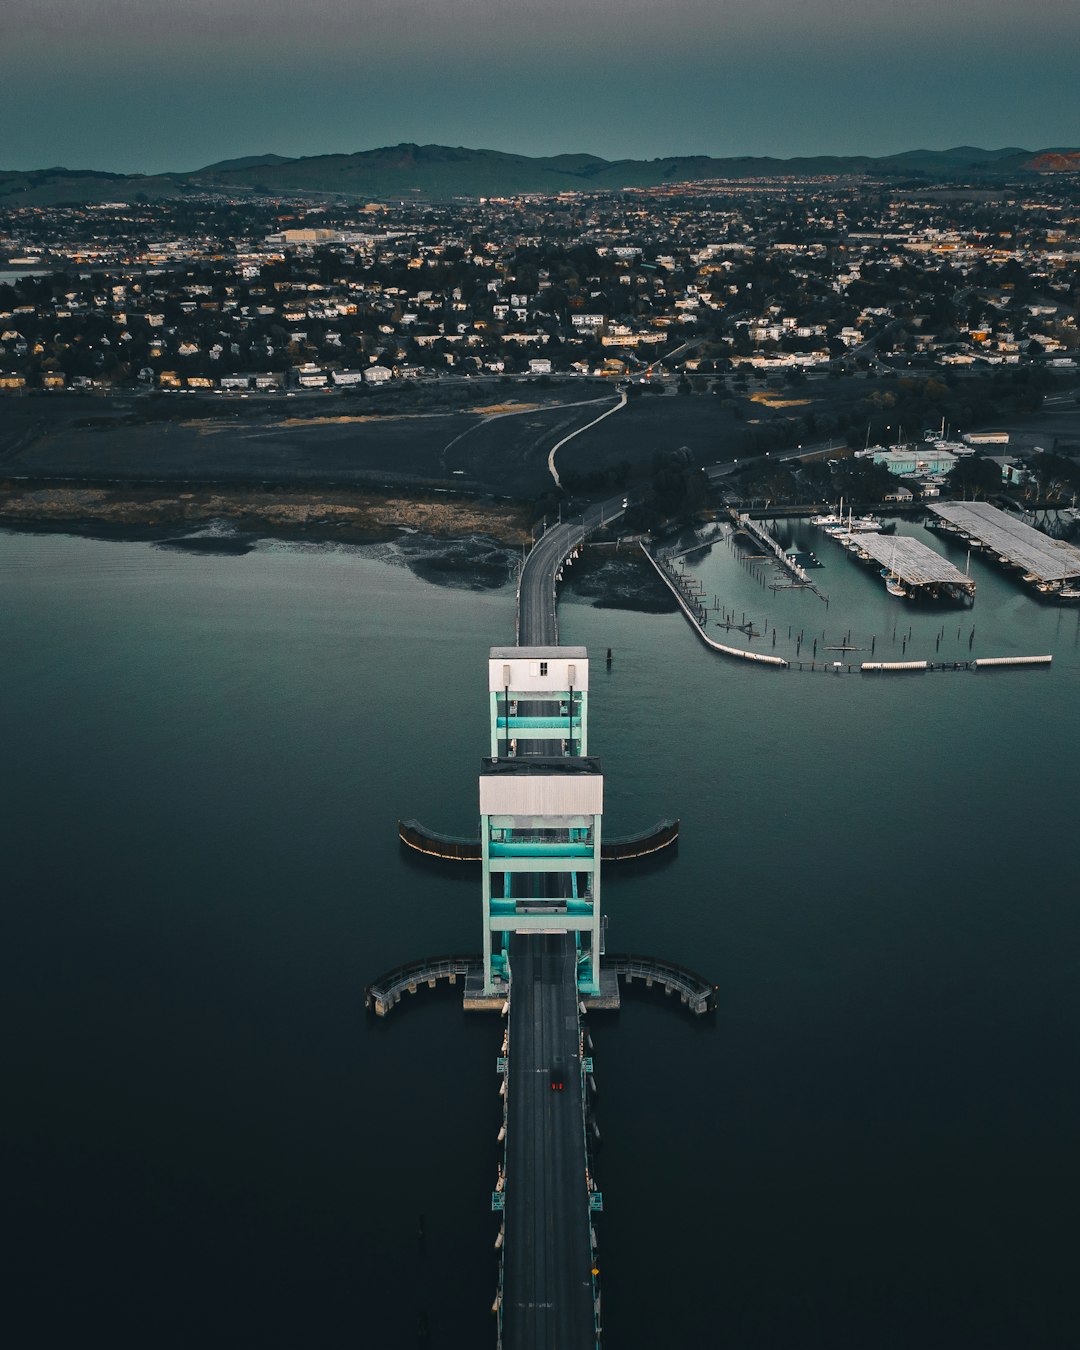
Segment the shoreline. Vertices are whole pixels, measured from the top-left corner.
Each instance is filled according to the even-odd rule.
[[[155,486],[103,487],[11,484],[0,486],[0,527],[24,531],[72,533],[87,537],[164,542],[226,521],[241,535],[306,541],[363,544],[387,543],[415,532],[443,542],[481,535],[503,546],[517,548],[531,539],[526,503],[471,501],[431,492],[377,494],[365,491],[296,489],[276,491],[210,486],[171,493]]]
[[[290,543],[395,547],[403,564],[429,584],[487,590],[511,581],[520,550],[531,542],[529,503],[476,501],[431,492],[379,494],[345,490],[262,490],[208,486],[171,494],[155,484],[105,487],[13,484],[0,482],[0,530],[31,534],[61,534],[113,542],[142,542],[177,551],[236,557],[252,552],[263,539]],[[595,607],[661,613],[675,610],[673,602],[637,556],[590,549],[567,579],[567,590],[578,600]]]

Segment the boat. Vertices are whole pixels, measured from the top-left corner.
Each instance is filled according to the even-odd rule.
[[[843,512],[843,499],[841,498],[837,511],[811,517],[809,523],[824,529],[826,533],[832,535],[874,531],[881,531],[883,524],[881,520],[871,515],[854,517],[850,508],[846,517]]]
[[[841,498],[837,511],[824,514],[820,514],[810,517],[809,524],[823,528],[834,526],[842,523],[843,517],[842,511],[843,503],[843,498]]]
[[[895,569],[895,559],[896,547],[894,543],[888,569],[882,569],[881,574],[885,581],[885,586],[889,595],[899,598],[906,598],[908,593],[901,583],[900,579]]]
[[[855,517],[849,514],[848,518],[840,518],[833,516],[814,517],[810,523],[817,524],[828,534],[834,536],[842,534],[848,534],[874,532],[880,532],[882,528],[882,521],[871,515]]]

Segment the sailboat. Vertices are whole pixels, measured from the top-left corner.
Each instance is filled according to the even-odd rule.
[[[882,575],[885,580],[885,586],[888,593],[896,598],[906,598],[908,593],[901,583],[895,568],[895,559],[896,547],[894,542],[888,569],[882,569]]]

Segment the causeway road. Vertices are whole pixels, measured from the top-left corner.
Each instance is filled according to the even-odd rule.
[[[573,550],[580,546],[594,530],[620,518],[626,510],[630,498],[619,496],[589,507],[584,513],[548,528],[529,553],[521,573],[518,592],[517,643],[521,646],[552,646],[558,644],[556,592],[558,570]]]

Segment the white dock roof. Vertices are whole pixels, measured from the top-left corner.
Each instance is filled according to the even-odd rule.
[[[854,536],[856,542],[875,560],[896,573],[900,580],[914,586],[950,584],[974,590],[974,582],[947,559],[918,540],[905,536],[885,536],[875,531]]]
[[[1080,576],[1080,549],[1066,542],[1052,539],[1040,531],[997,508],[981,502],[930,504],[930,510],[965,534],[985,545],[1004,560],[1014,563],[1043,582],[1061,581]]]

